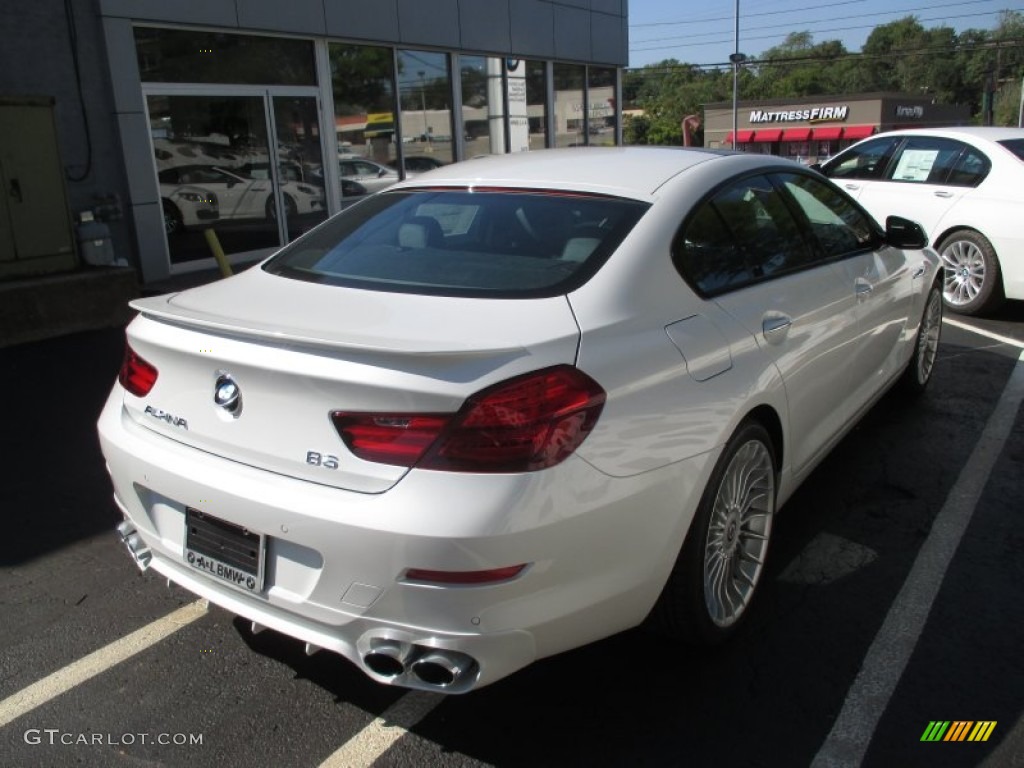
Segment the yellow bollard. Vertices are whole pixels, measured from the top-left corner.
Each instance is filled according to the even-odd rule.
[[[204,232],[205,239],[217,262],[223,277],[232,276],[233,272],[217,236],[215,232],[212,228],[206,228]]]

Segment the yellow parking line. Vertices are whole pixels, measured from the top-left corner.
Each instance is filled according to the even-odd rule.
[[[200,600],[183,607],[68,665],[0,702],[0,728],[5,725],[160,641],[204,615],[208,609],[208,601]]]

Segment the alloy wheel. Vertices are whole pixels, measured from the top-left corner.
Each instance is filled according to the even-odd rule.
[[[736,451],[723,474],[712,508],[704,555],[704,594],[709,616],[718,627],[728,627],[738,620],[752,599],[763,570],[770,536],[775,498],[775,479],[772,459],[768,447],[759,440],[750,440]]]
[[[969,240],[961,239],[950,243],[941,253],[944,271],[944,299],[952,306],[963,306],[974,300],[982,290],[986,274],[986,266],[984,256],[980,248]]]

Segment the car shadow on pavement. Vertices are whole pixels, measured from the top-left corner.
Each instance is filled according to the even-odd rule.
[[[112,487],[99,450],[96,426],[98,416],[117,376],[123,351],[124,330],[117,328],[87,332],[0,349],[0,402],[4,406],[3,460],[0,464],[0,485],[3,489],[3,535],[0,539],[0,567],[21,564],[106,530],[111,532],[120,517],[112,503]]]

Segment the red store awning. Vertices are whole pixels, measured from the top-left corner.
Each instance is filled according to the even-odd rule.
[[[788,128],[783,130],[782,136],[782,140],[787,141],[806,141],[810,138],[811,132],[811,128]]]
[[[751,130],[739,130],[737,133],[737,144],[749,143],[751,140],[754,132]],[[730,131],[727,135],[724,144],[731,146],[733,138],[733,133]]]
[[[842,132],[842,126],[835,126],[833,127],[817,127],[813,129],[812,133],[814,140],[824,140],[831,141],[838,140]]]
[[[758,142],[776,142],[780,140],[783,133],[781,129],[765,129],[763,130],[757,130],[754,134],[753,141]]]
[[[873,125],[856,125],[854,126],[846,126],[843,130],[843,138],[848,139],[862,139],[873,135],[877,127]]]

